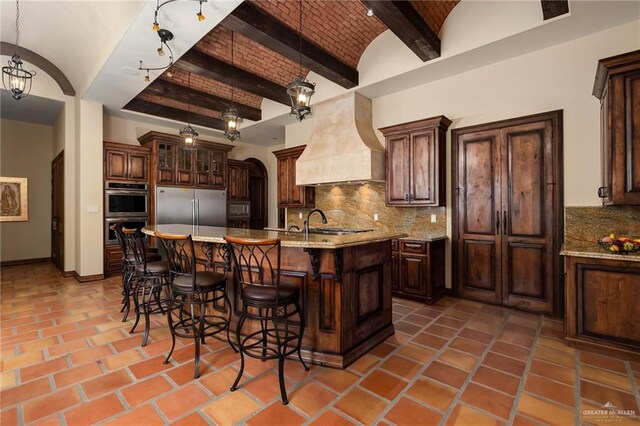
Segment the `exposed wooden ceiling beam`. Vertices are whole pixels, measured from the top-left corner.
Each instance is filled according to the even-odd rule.
[[[221,22],[227,28],[240,34],[297,63],[300,59],[300,51],[302,55],[302,62],[303,66],[347,89],[358,86],[358,71],[343,62],[332,54],[303,38],[301,42],[297,32],[286,26],[254,4],[245,1]]]
[[[164,118],[185,122],[200,126],[224,131],[225,128],[223,120],[198,114],[184,110],[147,101],[135,98],[123,107],[124,109]]]
[[[173,66],[186,71],[227,84],[243,90],[275,101],[286,105],[290,105],[290,99],[286,92],[285,87],[227,63],[216,58],[192,49],[183,55]]]
[[[400,1],[396,0],[390,1],[368,0],[361,0],[367,7],[372,10],[375,16],[382,22],[401,40],[423,61],[427,61],[436,58],[440,56],[440,41],[437,35],[422,18],[414,8],[409,1]]]
[[[168,97],[175,100],[197,106],[222,112],[232,104],[230,100],[214,95],[183,86],[163,79],[157,79],[145,89],[146,91],[158,95]],[[261,120],[262,116],[260,109],[236,102],[234,102],[234,106],[238,111],[241,117],[253,121],[257,121]]]
[[[564,14],[569,13],[569,9],[568,0],[541,0],[541,4],[543,13],[543,19],[546,20],[551,19]]]

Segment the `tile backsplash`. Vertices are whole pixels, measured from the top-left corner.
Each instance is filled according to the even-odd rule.
[[[446,207],[388,207],[385,203],[385,183],[371,182],[363,184],[348,184],[316,187],[316,207],[322,210],[327,216],[328,224],[323,226],[351,228],[370,228],[378,230],[405,233],[414,238],[426,238],[446,235]],[[287,212],[287,225],[296,225],[302,228],[304,219],[311,209],[294,209],[290,208]],[[314,215],[311,219],[311,227],[317,227],[321,225],[319,216]],[[431,223],[431,214],[436,214],[436,223]],[[376,213],[378,214],[378,221],[373,220]],[[299,219],[299,213],[303,214],[303,219]]]
[[[611,233],[622,236],[634,238],[640,238],[640,206],[617,206],[613,207],[565,207],[565,239],[569,240],[586,241],[593,242]]]

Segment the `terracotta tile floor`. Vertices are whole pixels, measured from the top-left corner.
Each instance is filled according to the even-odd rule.
[[[448,297],[433,307],[398,299],[394,301],[394,317],[397,333],[344,371],[315,367],[305,373],[297,361],[286,362],[286,373],[290,402],[285,408],[280,402],[274,363],[248,362],[242,389],[233,393],[228,391],[238,369],[238,357],[219,341],[210,338],[204,350],[201,379],[192,379],[192,348],[187,340],[180,340],[171,365],[161,365],[169,346],[169,335],[162,316],[153,317],[150,344],[140,348],[141,332],[128,333],[133,321],[121,323],[119,277],[83,285],[61,277],[50,263],[2,268],[0,423],[4,426],[15,424],[51,424],[76,425],[97,424],[146,425],[174,423],[184,425],[215,424],[280,425],[403,424],[412,425],[549,424],[566,425],[611,423],[612,419],[581,415],[582,411],[596,409],[609,402],[622,409],[639,411],[640,364],[573,349],[563,344],[561,321]],[[640,424],[629,418],[616,418],[616,423]]]

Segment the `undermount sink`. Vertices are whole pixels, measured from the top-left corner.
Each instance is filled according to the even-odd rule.
[[[373,229],[359,229],[337,228],[313,228],[309,229],[309,234],[319,234],[340,235],[357,233],[368,232],[373,231]]]

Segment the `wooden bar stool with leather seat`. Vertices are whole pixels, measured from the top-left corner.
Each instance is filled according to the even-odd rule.
[[[110,226],[110,229],[114,232],[122,253],[122,293],[123,295],[121,312],[124,312],[122,322],[126,322],[130,311],[130,284],[134,274],[135,261],[135,257],[131,249],[128,248],[122,229],[126,222],[118,222]],[[158,249],[151,247],[145,247],[146,254],[148,262],[160,261],[161,257],[158,253]]]
[[[168,294],[169,272],[167,262],[160,260],[150,261],[151,258],[156,259],[158,255],[147,256],[142,233],[135,229],[128,229],[123,227],[122,230],[127,248],[132,252],[135,263],[133,274],[134,279],[130,280],[129,291],[133,297],[136,317],[135,322],[129,333],[134,333],[142,313],[145,318],[145,328],[142,346],[147,346],[150,328],[150,314],[160,313],[164,314],[169,298]],[[155,307],[151,305],[155,302]]]
[[[168,262],[170,273],[170,294],[167,317],[172,337],[172,348],[163,363],[167,364],[174,350],[176,337],[193,338],[195,343],[195,361],[194,378],[199,378],[200,345],[205,343],[205,337],[211,337],[226,330],[228,343],[235,350],[230,340],[229,331],[231,312],[231,304],[227,294],[227,279],[226,274],[210,271],[196,271],[196,257],[194,253],[194,245],[191,235],[175,235],[156,232],[155,236],[160,242]],[[214,309],[221,301],[226,311],[226,317]]]
[[[278,359],[278,373],[282,404],[287,405],[288,401],[284,379],[284,359],[296,353],[305,370],[310,370],[303,360],[300,352],[305,325],[304,314],[300,305],[300,287],[292,283],[282,283],[280,279],[281,257],[281,245],[279,239],[251,240],[226,236],[226,240],[230,251],[234,269],[235,291],[239,293],[243,306],[237,327],[236,334],[241,356],[241,363],[238,375],[230,390],[235,391],[243,374],[246,355],[263,361],[273,359]],[[242,331],[247,319],[256,320],[251,322],[257,327],[250,328],[242,337]],[[298,318],[298,324],[291,321],[294,317]]]

